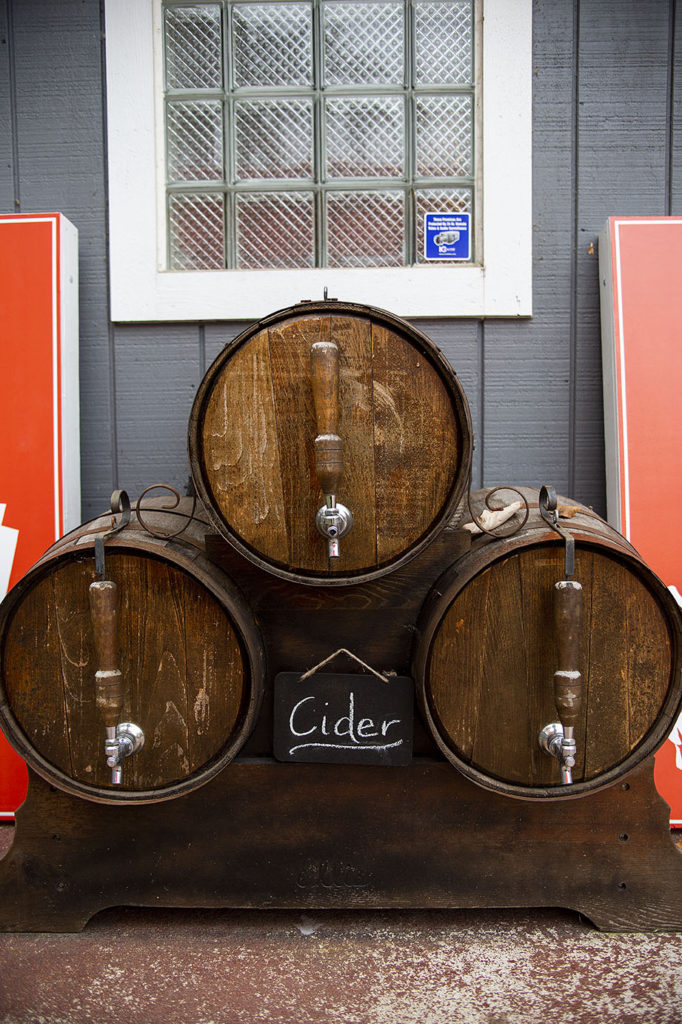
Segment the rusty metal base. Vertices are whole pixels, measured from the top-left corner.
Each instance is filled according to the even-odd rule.
[[[4,931],[78,931],[100,909],[113,906],[271,908],[412,908],[561,907],[579,911],[603,931],[682,930],[682,855],[671,842],[666,805],[654,790],[652,757],[616,786],[578,799],[554,802],[522,801],[484,791],[444,762],[422,759],[408,767],[375,768],[322,765],[287,765],[255,760],[235,762],[203,788],[170,802],[143,806],[99,805],[54,789],[31,772],[28,798],[17,814],[15,842],[0,864],[0,929]]]

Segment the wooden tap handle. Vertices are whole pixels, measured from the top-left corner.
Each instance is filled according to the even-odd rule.
[[[323,493],[336,495],[344,469],[342,440],[338,434],[339,424],[339,351],[337,345],[329,340],[313,343],[311,350],[311,377],[317,429],[317,435],[314,442],[316,471]]]
[[[582,635],[582,621],[583,599],[581,583],[569,580],[561,580],[554,585],[554,615],[555,633],[559,668],[554,672],[554,697],[561,724],[565,727],[575,727],[580,716],[583,699],[583,682],[580,670],[580,659]]]
[[[94,581],[89,588],[90,611],[97,657],[98,668],[96,672],[96,702],[104,721],[105,727],[114,727],[118,724],[123,706],[122,678],[118,666],[117,597],[117,585],[112,580]]]

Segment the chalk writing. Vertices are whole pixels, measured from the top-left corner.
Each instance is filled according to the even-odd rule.
[[[413,681],[406,677],[391,677],[388,683],[367,675],[314,674],[301,683],[299,674],[282,672],[275,680],[274,748],[276,757],[281,760],[366,764],[407,764],[411,758],[413,726]]]

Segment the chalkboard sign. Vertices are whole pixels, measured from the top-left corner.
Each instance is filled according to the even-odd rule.
[[[387,683],[375,676],[354,674],[315,673],[302,681],[299,673],[279,673],[274,680],[274,755],[279,761],[393,766],[409,764],[412,756],[414,684],[411,678],[390,676]]]

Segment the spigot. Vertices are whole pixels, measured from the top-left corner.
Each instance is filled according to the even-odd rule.
[[[107,764],[112,772],[111,782],[115,785],[120,785],[122,781],[123,761],[143,747],[145,738],[142,730],[135,723],[123,722],[114,727],[106,726],[106,735],[104,748]]]
[[[570,785],[573,781],[572,772],[576,762],[576,743],[573,733],[573,727],[565,727],[559,722],[553,722],[542,728],[538,736],[538,743],[542,750],[558,760],[561,774],[561,784]]]
[[[328,553],[330,558],[339,557],[339,540],[350,531],[353,524],[353,516],[349,509],[341,504],[337,504],[335,494],[325,495],[325,505],[320,508],[316,515],[316,526],[321,535],[328,539]]]

